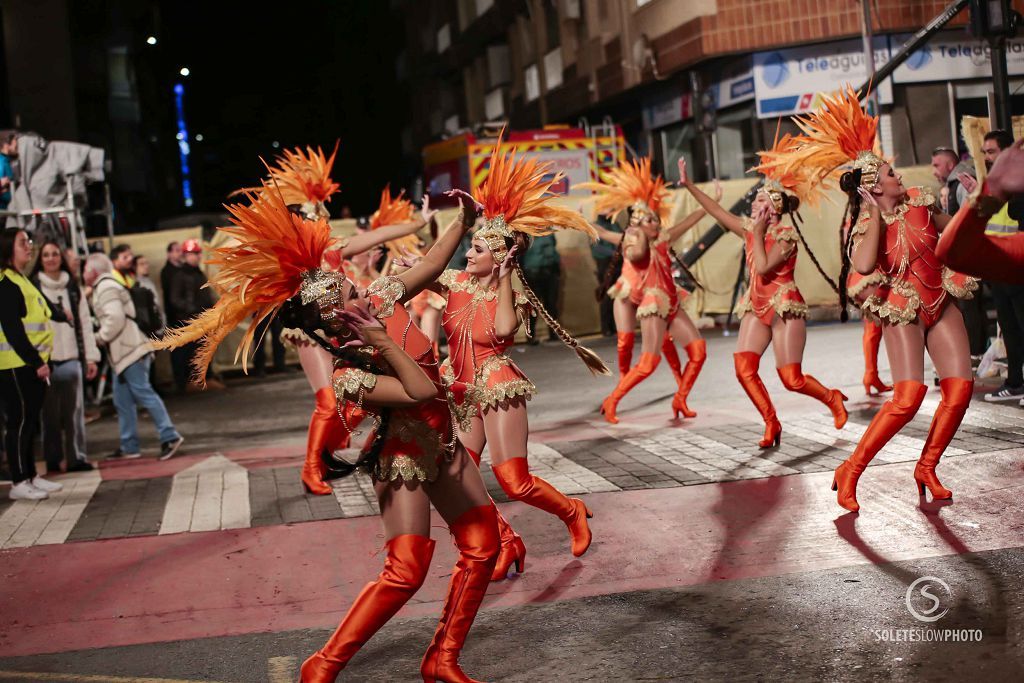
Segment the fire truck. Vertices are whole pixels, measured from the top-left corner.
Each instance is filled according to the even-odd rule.
[[[589,191],[574,189],[581,183],[599,180],[601,173],[614,167],[625,157],[625,145],[621,129],[617,125],[607,122],[593,127],[548,126],[538,130],[506,131],[501,147],[502,151],[514,150],[518,154],[551,162],[553,173],[561,171],[564,177],[551,191],[564,195],[589,195]],[[488,174],[490,156],[498,139],[498,130],[492,128],[478,133],[464,132],[445,140],[428,145],[423,151],[425,192],[430,194],[433,206],[445,206],[451,203],[443,193],[449,189],[460,188],[475,193]]]

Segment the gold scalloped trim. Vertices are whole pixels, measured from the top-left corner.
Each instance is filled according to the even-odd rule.
[[[777,242],[781,241],[796,242],[800,239],[794,227],[779,222],[767,230],[767,235]]]
[[[788,315],[792,318],[806,318],[809,309],[808,304],[790,300],[783,300],[783,296],[790,292],[800,293],[794,282],[790,282],[779,286],[775,293],[769,298],[767,305],[760,310],[755,309],[749,298],[750,288],[745,292],[734,309],[734,315],[740,317],[749,312],[759,318],[771,308],[781,319]]]
[[[663,289],[656,287],[649,287],[644,289],[642,299],[652,296],[656,301],[637,307],[636,316],[637,320],[647,317],[655,316],[663,318],[667,318],[672,311],[671,302],[669,296]]]
[[[885,283],[888,279],[886,275],[880,271],[877,270],[872,273],[862,278],[853,286],[847,288],[848,298],[855,299],[867,288]]]
[[[917,318],[921,303],[920,295],[914,287],[908,283],[892,279],[889,284],[890,289],[897,294],[907,299],[907,304],[903,307],[897,306],[886,300],[881,299],[875,294],[868,297],[862,306],[862,310],[869,314],[875,319],[895,325],[905,325],[913,323]]]
[[[370,284],[366,291],[366,296],[374,296],[380,299],[377,316],[380,320],[393,316],[396,303],[406,295],[406,288],[404,282],[396,276],[383,276]]]
[[[406,481],[434,481],[438,474],[438,460],[448,452],[442,441],[442,436],[419,418],[396,411],[390,419],[386,438],[389,444],[397,443],[413,445],[422,453],[416,456],[400,454],[382,454],[374,471],[374,478],[380,481],[393,481],[399,479]]]
[[[360,400],[364,392],[375,388],[377,381],[377,376],[373,374],[354,367],[348,367],[336,372],[332,382],[336,398],[340,402],[346,400]]]
[[[943,267],[942,272],[942,283],[944,290],[956,298],[968,300],[973,299],[974,293],[979,288],[979,279],[974,277],[965,276],[965,281],[963,286],[958,285],[953,281],[953,277],[958,274],[947,267]]]
[[[502,402],[519,397],[524,397],[528,401],[535,395],[537,390],[535,385],[524,377],[499,383],[493,386],[488,385],[491,374],[495,371],[514,364],[510,358],[501,354],[488,357],[475,372],[474,384],[467,392],[467,401],[483,409],[488,407],[495,408]]]
[[[498,298],[498,287],[484,289],[476,277],[462,271],[446,270],[438,281],[452,292],[459,292],[471,294],[476,301],[493,301]],[[513,290],[514,300],[514,305],[518,310],[528,306],[528,302],[524,295],[518,290]],[[447,273],[453,274],[445,278]],[[524,315],[520,313],[520,319]]]

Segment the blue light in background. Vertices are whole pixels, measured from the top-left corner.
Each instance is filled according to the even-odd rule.
[[[174,87],[177,130],[177,135],[182,181],[182,194],[185,207],[192,207],[194,202],[192,198],[189,164],[188,158],[190,153],[189,141],[183,106],[184,86],[178,82]]]

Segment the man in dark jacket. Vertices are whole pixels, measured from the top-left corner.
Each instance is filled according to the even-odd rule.
[[[170,289],[167,294],[169,310],[173,310],[179,322],[185,322],[201,313],[214,304],[210,290],[204,286],[208,280],[200,268],[202,253],[202,247],[197,239],[187,239],[182,246],[184,260],[180,268],[170,279]],[[180,352],[177,359],[172,355],[172,363],[175,376],[175,383],[179,390],[199,390],[199,386],[189,382],[191,371],[191,361],[197,349],[198,343],[190,343],[176,350]],[[215,379],[209,378],[206,385],[212,389],[222,389],[224,385]]]
[[[559,299],[561,279],[561,262],[554,235],[535,237],[530,247],[522,257],[520,261],[530,287],[534,290],[541,302],[551,315],[557,318],[559,311]],[[548,340],[558,339],[555,333],[549,327],[548,334]]]

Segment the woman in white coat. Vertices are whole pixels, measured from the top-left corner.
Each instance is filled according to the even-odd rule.
[[[69,323],[53,323],[54,343],[51,356],[52,372],[42,411],[43,431],[43,452],[49,474],[60,473],[62,459],[66,464],[66,472],[93,470],[87,458],[85,429],[83,380],[91,380],[96,376],[100,354],[95,340],[93,321],[88,303],[64,257],[63,250],[56,242],[46,241],[30,278],[55,309],[65,310]]]

